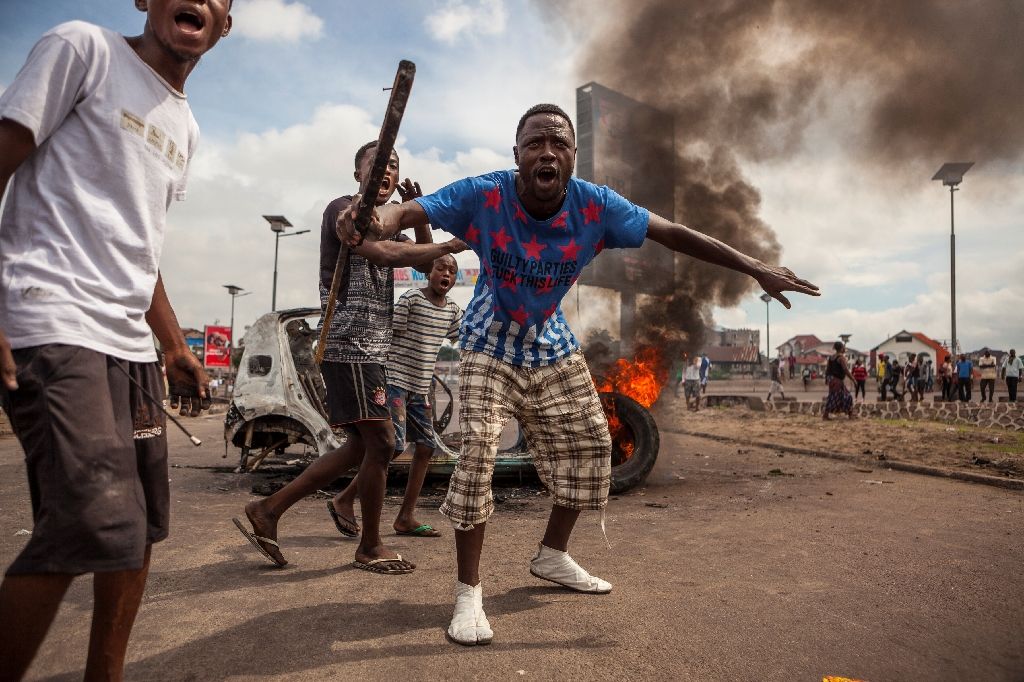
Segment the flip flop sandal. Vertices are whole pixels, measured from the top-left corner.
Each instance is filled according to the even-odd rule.
[[[374,573],[392,575],[407,574],[413,572],[414,568],[408,567],[407,563],[405,568],[386,568],[384,564],[400,564],[404,563],[400,554],[397,559],[376,559],[365,562],[355,560],[352,565],[356,568]]]
[[[277,566],[282,567],[286,565],[288,561],[279,561],[264,548],[260,543],[265,543],[279,549],[280,545],[273,539],[258,536],[248,530],[238,519],[233,517],[232,520],[238,529],[261,554],[270,561]]]
[[[349,519],[343,516],[336,511],[331,500],[327,500],[327,507],[331,517],[339,533],[344,536],[354,538],[359,536],[358,525],[354,519]],[[350,524],[354,529],[343,525],[343,522]]]
[[[428,524],[424,524],[407,531],[396,531],[396,535],[405,536],[430,537],[441,537],[441,533]]]

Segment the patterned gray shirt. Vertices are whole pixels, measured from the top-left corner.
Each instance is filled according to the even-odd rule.
[[[392,338],[392,320],[394,304],[394,284],[392,267],[372,264],[361,256],[349,252],[348,264],[332,321],[324,357],[325,361],[355,363],[385,363]],[[335,231],[336,218],[351,202],[351,197],[345,196],[331,202],[324,212],[321,233],[319,290],[322,312],[326,307],[334,271],[341,245]],[[406,237],[397,234],[394,240],[405,241]],[[317,329],[322,327],[322,316]]]

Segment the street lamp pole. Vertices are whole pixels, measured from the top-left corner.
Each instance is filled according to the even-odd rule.
[[[275,253],[273,274],[272,295],[272,311],[276,311],[276,293],[278,274],[278,260],[280,231],[275,231]]]
[[[240,293],[245,290],[237,285],[228,284],[230,285],[223,285],[228,291],[231,297],[230,333],[229,348],[229,374],[233,368],[233,351],[235,347],[234,326],[235,299],[239,296],[243,296],[248,295],[253,292]]]
[[[944,164],[934,176],[932,180],[942,181],[943,185],[949,187],[950,191],[950,252],[951,274],[951,328],[950,351],[951,356],[955,356],[957,347],[955,281],[955,234],[954,211],[954,194],[962,180],[965,173],[973,166],[975,162],[950,162]]]
[[[952,185],[949,187],[950,195],[950,224],[951,228],[950,237],[951,288],[951,352],[955,353],[957,336],[956,324],[955,271],[955,230],[954,207],[954,201],[956,186]]]
[[[288,228],[293,226],[283,215],[263,215],[263,218],[269,222],[271,230],[275,233],[275,251],[273,275],[272,296],[272,311],[276,311],[276,293],[278,274],[278,266],[279,236]]]
[[[270,228],[275,234],[275,251],[273,275],[272,296],[272,311],[276,311],[276,293],[278,277],[278,267],[279,239],[283,236],[293,236],[308,233],[309,229],[301,230],[294,232],[285,234],[286,229],[294,226],[282,215],[263,215],[263,218],[270,223]]]

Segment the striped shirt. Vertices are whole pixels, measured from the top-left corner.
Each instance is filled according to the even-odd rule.
[[[392,336],[391,324],[394,298],[393,271],[390,266],[376,265],[349,250],[347,267],[328,336],[324,359],[331,362],[384,364]],[[326,310],[333,274],[341,247],[335,228],[337,216],[351,203],[351,197],[345,196],[332,201],[324,212],[321,228],[319,290],[322,312]],[[408,238],[398,234],[393,240],[402,241]],[[322,316],[316,329],[322,328]]]
[[[404,293],[395,305],[393,321],[393,336],[387,364],[388,383],[416,394],[428,394],[438,353],[444,339],[454,341],[458,339],[463,313],[457,304],[446,297],[444,306],[438,306],[430,302],[421,289],[412,289]]]

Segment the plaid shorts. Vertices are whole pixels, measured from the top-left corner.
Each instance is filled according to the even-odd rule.
[[[578,351],[552,365],[534,368],[515,366],[478,352],[462,351],[459,394],[462,441],[460,456],[450,481],[448,493],[439,511],[459,528],[486,522],[494,510],[491,483],[501,432],[511,417],[519,421],[539,476],[550,492],[555,505],[580,510],[603,509],[607,502],[611,469],[611,442],[606,417],[582,352]]]

